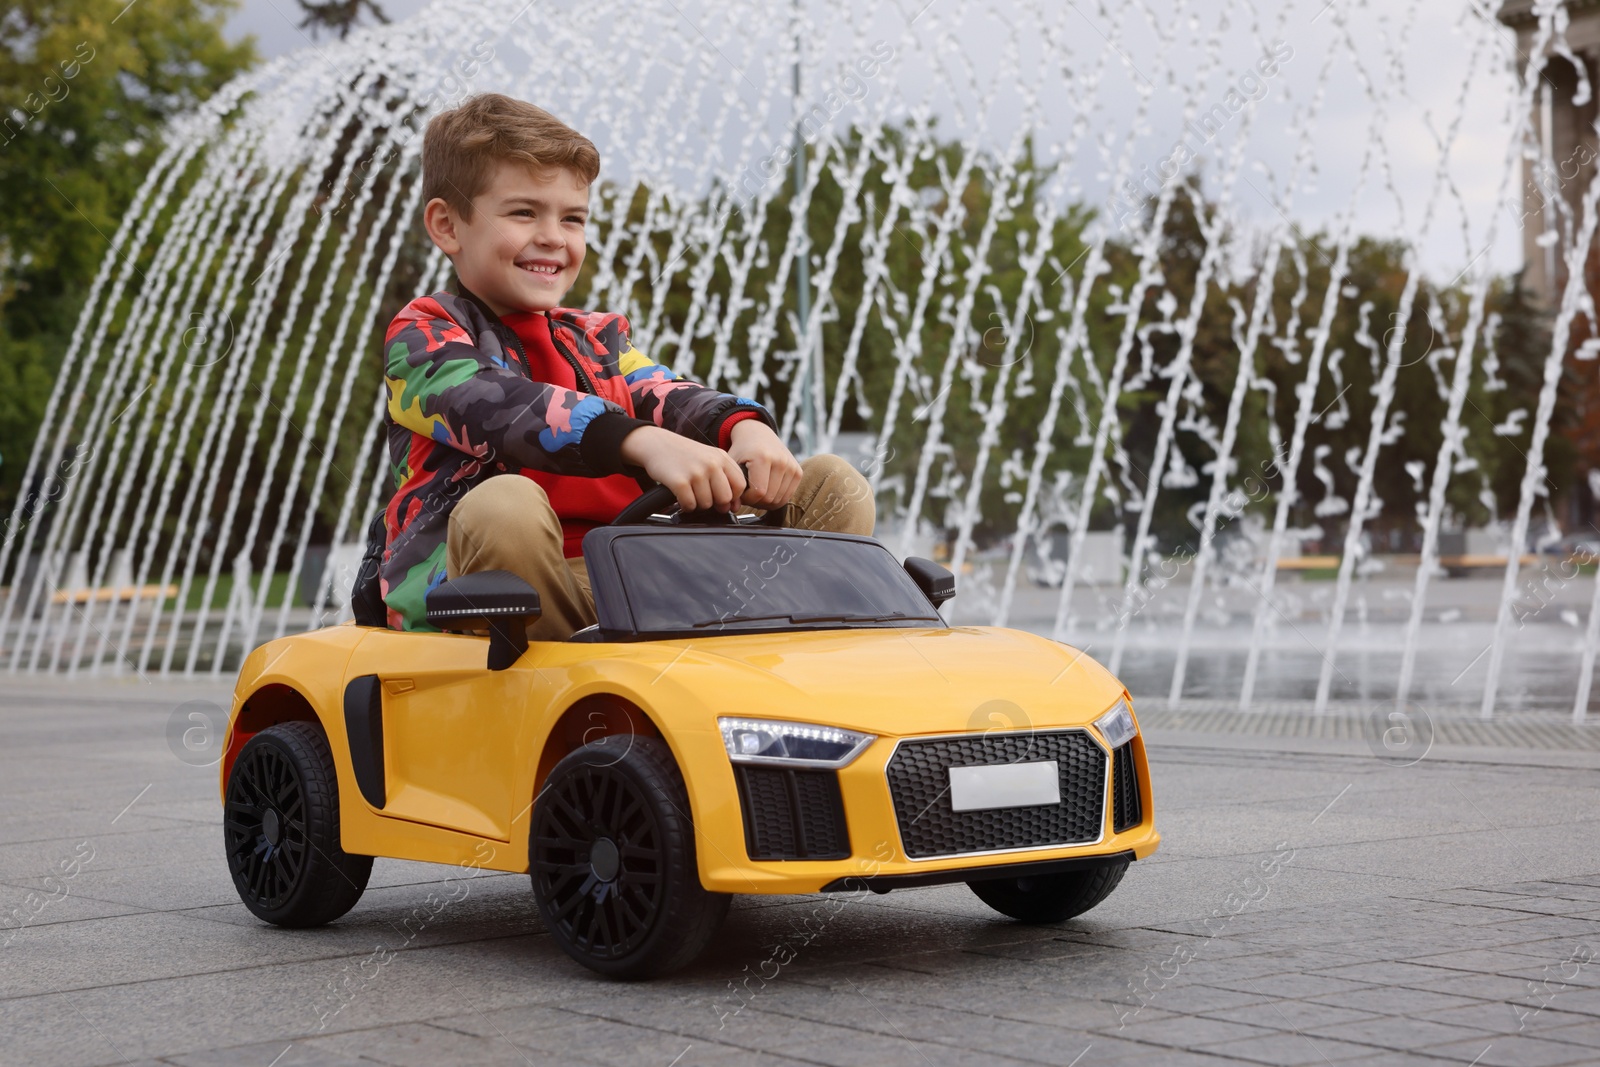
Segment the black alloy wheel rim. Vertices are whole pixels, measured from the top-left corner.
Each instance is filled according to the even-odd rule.
[[[635,951],[649,936],[662,909],[666,866],[661,829],[651,806],[633,779],[613,767],[580,767],[544,792],[536,813],[533,837],[536,877],[551,920],[574,947],[595,958],[616,959]]]
[[[305,822],[306,804],[302,783],[292,763],[272,745],[259,744],[242,755],[230,774],[225,811],[226,846],[230,868],[238,888],[257,904],[268,909],[280,907],[299,886],[307,866],[309,845]]]

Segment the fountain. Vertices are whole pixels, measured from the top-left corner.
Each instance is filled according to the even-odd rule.
[[[1482,5],[1212,2],[1053,5],[1042,0],[940,0],[902,10],[814,0],[775,20],[758,4],[592,4],[561,15],[533,4],[439,0],[408,23],[365,30],[248,73],[175,126],[99,268],[46,413],[0,553],[0,652],[11,672],[225,675],[262,640],[338,621],[367,521],[387,497],[378,347],[386,320],[407,297],[447,285],[450,265],[419,236],[419,132],[429,116],[478,90],[500,90],[538,102],[595,138],[604,160],[585,275],[568,303],[626,311],[639,345],[687,374],[767,401],[800,451],[840,450],[860,464],[878,495],[884,541],[900,552],[943,551],[961,579],[954,620],[1021,626],[1080,645],[1154,697],[1245,708],[1352,703],[1587,711],[1600,625],[1600,581],[1562,553],[1523,558],[1578,531],[1554,513],[1542,455],[1557,423],[1569,347],[1595,333],[1582,270],[1546,271],[1545,316],[1517,319],[1504,210],[1521,217],[1552,265],[1587,261],[1600,185],[1574,195],[1535,119],[1550,95],[1546,66],[1573,62],[1562,5],[1530,5],[1525,48]],[[1490,538],[1489,554],[1445,545]],[[1546,209],[1527,217],[1528,183]],[[1513,487],[1504,456],[1524,456]]]

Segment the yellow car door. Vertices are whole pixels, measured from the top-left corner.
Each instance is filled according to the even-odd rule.
[[[344,708],[354,770],[365,801],[384,816],[446,828],[501,841],[509,840],[511,822],[520,808],[512,794],[519,761],[531,743],[531,717],[527,706],[531,673],[517,670],[493,671],[486,669],[487,638],[374,630],[367,633],[353,652],[345,673]]]

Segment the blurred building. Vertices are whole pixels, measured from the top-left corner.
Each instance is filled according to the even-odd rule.
[[[1524,285],[1547,308],[1556,306],[1567,278],[1561,246],[1582,221],[1582,198],[1600,156],[1600,139],[1595,128],[1600,70],[1600,0],[1566,0],[1569,21],[1565,36],[1571,54],[1548,51],[1531,122],[1538,139],[1529,158],[1525,154],[1522,225],[1526,269]],[[1499,13],[1501,21],[1516,31],[1520,66],[1527,63],[1538,38],[1537,0],[1506,0]]]

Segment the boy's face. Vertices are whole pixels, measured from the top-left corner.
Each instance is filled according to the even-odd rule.
[[[531,169],[515,163],[499,162],[488,188],[473,200],[473,219],[465,221],[441,199],[434,199],[425,207],[424,222],[433,240],[452,260],[462,285],[483,299],[496,314],[550,310],[558,305],[577,279],[586,252],[585,229],[588,213],[588,186],[573,171],[556,167]]]

